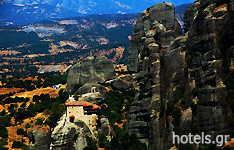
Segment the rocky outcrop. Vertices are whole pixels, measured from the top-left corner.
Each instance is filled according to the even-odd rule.
[[[190,28],[193,22],[193,21],[196,16],[195,14],[199,12],[198,11],[200,7],[200,1],[197,1],[195,2],[189,6],[186,10],[185,14],[184,15],[184,31],[185,33],[188,32],[188,31]]]
[[[232,77],[234,49],[233,42],[234,24],[233,1],[201,0],[200,2],[196,2],[187,9],[186,16],[186,32],[186,36],[179,36],[176,23],[172,24],[173,11],[167,11],[173,9],[172,5],[168,3],[164,3],[151,7],[141,14],[138,20],[134,30],[129,50],[129,61],[128,70],[135,73],[133,75],[140,89],[131,105],[128,116],[128,132],[136,135],[138,139],[147,144],[149,149],[157,150],[168,149],[172,148],[172,132],[179,134],[186,134],[191,132],[195,134],[199,134],[203,132],[214,135],[221,134],[227,134],[230,127],[229,121],[232,117],[231,103],[229,103],[231,95],[232,87],[227,83],[227,79],[233,81]],[[167,12],[167,17],[164,16],[164,22],[161,17],[155,17],[163,14],[157,12]],[[189,149],[184,145],[175,145],[180,149]]]
[[[44,150],[48,150],[50,146],[50,144],[52,140],[51,136],[51,132],[50,129],[44,129],[47,131],[37,130],[37,129],[29,133],[29,138],[31,142],[29,144],[30,149],[35,150],[39,150],[37,149]]]
[[[71,123],[63,119],[59,123],[55,128],[52,134],[52,141],[51,148],[57,150],[83,150],[83,148],[87,145],[86,138],[84,137],[88,136],[92,137],[92,134],[88,127],[84,122],[80,121],[73,123]],[[74,139],[75,135],[76,133],[77,135],[76,139]]]
[[[187,83],[188,74],[185,68],[187,67],[185,63],[186,53],[186,45],[187,37],[177,37],[181,34],[181,30],[175,18],[174,7],[171,3],[162,3],[148,9],[141,14],[135,28],[129,50],[129,62],[128,69],[135,72],[135,79],[140,87],[140,91],[136,97],[129,110],[128,123],[128,131],[132,134],[136,134],[139,140],[147,144],[149,149],[168,149],[172,146],[168,143],[171,143],[171,136],[173,129],[172,124],[170,124],[170,131],[162,126],[163,122],[167,122],[167,105],[174,105],[173,92],[180,85],[184,87]]]
[[[75,95],[79,95],[79,100],[90,102],[98,105],[102,105],[104,98],[105,100],[106,88],[104,86],[96,83],[88,83],[86,84],[85,84],[77,90],[74,94]],[[95,88],[95,93],[92,93],[91,89],[92,89]]]
[[[112,79],[115,75],[114,68],[112,62],[109,60],[104,56],[99,56],[95,57],[91,56],[80,61],[76,64],[69,70],[68,76],[67,87],[67,91],[75,93],[74,92],[79,89],[77,87],[84,85],[86,83],[98,83],[98,82],[102,83],[107,80],[110,79]]]
[[[86,140],[87,136],[88,135],[83,134],[79,134],[77,139],[74,143],[75,150],[83,150],[86,146],[87,148],[88,143],[87,142],[87,138]]]
[[[127,75],[121,76],[116,78],[114,82],[113,83],[113,87],[119,90],[126,90],[133,87],[134,85],[134,78],[130,75],[129,74]]]
[[[232,63],[233,59],[233,51],[234,53],[233,44],[233,34],[234,29],[233,10],[230,3],[223,1],[221,2],[217,0],[210,1],[204,0],[201,3],[201,8],[198,13],[194,20],[188,35],[188,50],[194,66],[194,70],[196,83],[196,87],[200,89],[198,97],[198,107],[197,111],[199,112],[197,117],[198,121],[198,125],[202,131],[210,133],[219,134],[223,134],[227,133],[228,128],[229,124],[228,124],[231,117],[231,111],[230,107],[227,102],[227,87],[223,83],[225,79],[225,75],[229,69],[225,69],[227,65]]]
[[[101,116],[100,122],[101,126],[101,130],[106,133],[107,136],[112,137],[114,136],[114,132],[113,129],[110,124],[108,119],[104,116]]]
[[[90,93],[92,88],[95,87],[95,91],[100,93],[101,95],[105,95],[106,93],[106,88],[102,85],[94,83],[89,83],[85,84],[81,87],[75,92],[75,95],[80,95],[88,93]]]
[[[153,6],[142,13],[141,13],[133,32],[132,38],[130,43],[128,61],[128,70],[132,72],[136,72],[140,69],[138,65],[140,59],[144,58],[145,54],[146,56],[148,52],[142,53],[144,50],[144,45],[142,41],[148,42],[148,44],[153,43],[156,41],[160,41],[161,45],[161,46],[165,47],[169,45],[174,38],[180,35],[181,35],[182,31],[178,22],[175,17],[175,7],[170,3],[165,3],[167,2]],[[159,37],[159,34],[156,33],[161,33]],[[161,32],[161,31],[165,31],[166,32]]]

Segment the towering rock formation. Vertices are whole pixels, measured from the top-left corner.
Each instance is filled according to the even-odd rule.
[[[161,126],[166,122],[166,107],[170,101],[173,101],[173,87],[178,86],[173,84],[173,82],[184,85],[186,80],[181,80],[186,78],[184,69],[185,67],[185,45],[186,37],[175,38],[183,33],[175,17],[174,6],[170,3],[161,3],[150,8],[143,12],[138,20],[134,30],[129,50],[129,54],[128,67],[129,71],[136,72],[136,79],[141,90],[132,105],[129,111],[129,116],[128,129],[130,133],[135,133],[140,140],[148,145],[149,149],[163,149],[164,137],[167,138],[163,134],[171,134],[173,128],[165,132],[165,128]],[[169,138],[168,143],[171,143]]]
[[[95,57],[91,56],[80,61],[72,67],[69,71],[68,76],[67,87],[67,91],[71,92],[75,92],[77,87],[77,86],[81,86],[85,84],[86,83],[94,83],[103,82],[107,80],[108,79],[112,79],[115,75],[114,68],[112,63],[107,57],[103,56],[99,56]]]
[[[162,3],[149,8],[142,13],[141,14],[134,29],[129,49],[128,64],[128,70],[134,72],[138,71],[138,69],[141,70],[141,69],[138,64],[140,59],[144,58],[144,41],[149,43],[147,44],[154,43],[156,39],[156,41],[161,43],[161,46],[165,47],[169,45],[173,39],[179,35],[181,35],[182,31],[178,22],[175,17],[175,7],[170,3]],[[141,58],[137,59],[139,58],[137,57],[143,57]],[[161,32],[164,31],[166,32]]]
[[[229,128],[229,121],[231,117],[231,111],[230,106],[227,102],[227,88],[224,82],[227,74],[230,70],[228,64],[233,64],[234,40],[234,20],[233,15],[234,11],[231,5],[230,1],[223,1],[213,0],[211,1],[203,0],[199,10],[193,21],[193,23],[189,31],[188,36],[188,47],[190,58],[192,59],[195,75],[196,87],[200,89],[198,97],[198,107],[197,111],[200,112],[197,114],[198,124],[201,131],[217,134],[223,134],[228,133]]]
[[[185,26],[186,36],[180,36],[181,32],[174,15],[174,6],[169,3],[162,3],[152,7],[141,13],[134,30],[129,50],[128,70],[134,73],[135,79],[141,91],[136,95],[135,99],[130,108],[128,119],[128,130],[131,134],[135,134],[140,140],[148,145],[148,149],[158,150],[169,149],[173,146],[172,141],[172,131],[179,135],[190,133],[199,134],[202,132],[213,135],[222,134],[228,134],[230,129],[229,122],[232,117],[232,101],[233,97],[231,93],[233,89],[229,82],[232,81],[234,76],[232,72],[233,68],[234,40],[234,14],[233,1],[227,0],[223,1],[215,0],[201,0],[200,2],[196,2],[189,7],[185,15]],[[180,149],[187,149],[192,145],[176,145]]]
[[[184,15],[184,31],[185,33],[188,32],[188,31],[191,26],[193,22],[194,16],[195,18],[197,14],[194,13],[198,12],[200,5],[200,1],[197,1],[195,2],[188,7]]]

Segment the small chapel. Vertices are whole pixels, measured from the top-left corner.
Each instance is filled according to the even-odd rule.
[[[76,122],[76,121],[80,120],[84,122],[90,127],[96,126],[97,125],[98,115],[100,111],[101,107],[95,104],[85,101],[80,100],[76,101],[73,96],[69,96],[69,98],[65,104],[66,108],[66,120],[72,123]],[[92,89],[93,91],[93,88]]]

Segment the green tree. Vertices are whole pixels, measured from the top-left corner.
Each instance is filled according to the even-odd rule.
[[[1,139],[0,142],[0,150],[6,150],[8,149],[2,146],[4,146],[8,144],[7,141],[7,139]]]
[[[22,139],[22,141],[15,141],[14,139],[12,146],[12,148],[18,148],[27,149],[27,146],[22,142],[26,142]]]
[[[98,134],[98,139],[99,147],[104,148],[107,146],[105,145],[109,143],[107,139],[106,134],[105,132],[102,132]]]
[[[110,145],[110,150],[114,149],[123,150],[127,149],[130,150],[145,150],[147,149],[146,145],[142,143],[137,139],[135,135],[129,135],[127,131],[124,129],[119,128],[118,126],[115,126],[113,127],[116,134],[116,136],[111,140]]]
[[[84,150],[97,150],[98,149],[97,144],[97,143],[94,139],[90,137],[86,137],[87,141],[87,147],[84,148]]]
[[[8,138],[8,132],[6,128],[1,126],[0,127],[0,137],[4,138]]]
[[[43,118],[38,118],[35,124],[38,125],[42,125],[44,120]]]
[[[25,129],[20,128],[18,129],[17,130],[17,134],[20,135],[25,135],[23,136],[27,137],[27,132],[23,130]]]
[[[5,108],[1,113],[0,115],[3,116],[7,115],[6,114]]]
[[[26,123],[25,126],[26,130],[27,129],[31,127],[31,124],[30,123]]]

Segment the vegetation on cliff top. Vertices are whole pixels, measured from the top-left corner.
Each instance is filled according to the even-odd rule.
[[[25,149],[28,144],[28,133],[34,128],[42,128],[40,127],[51,129],[55,127],[59,118],[60,118],[63,113],[64,109],[64,104],[68,97],[68,93],[63,90],[57,89],[59,90],[49,90],[53,93],[46,94],[48,87],[49,86],[63,82],[63,80],[66,81],[66,76],[55,75],[48,75],[45,74],[37,76],[7,79],[2,80],[3,84],[1,88],[10,88],[19,87],[24,90],[12,93],[8,93],[0,95],[0,120],[1,118],[0,127],[0,137],[2,138],[0,141],[0,149],[4,149],[6,145],[10,146],[6,139],[8,139],[13,143],[12,147]],[[38,90],[38,89],[31,91],[27,88],[31,85],[34,85],[34,88],[41,88],[41,93],[37,92],[33,92]],[[42,88],[46,86],[47,88]],[[19,95],[19,97],[14,95]],[[31,94],[24,94],[29,93]],[[13,136],[14,134],[15,138]]]

